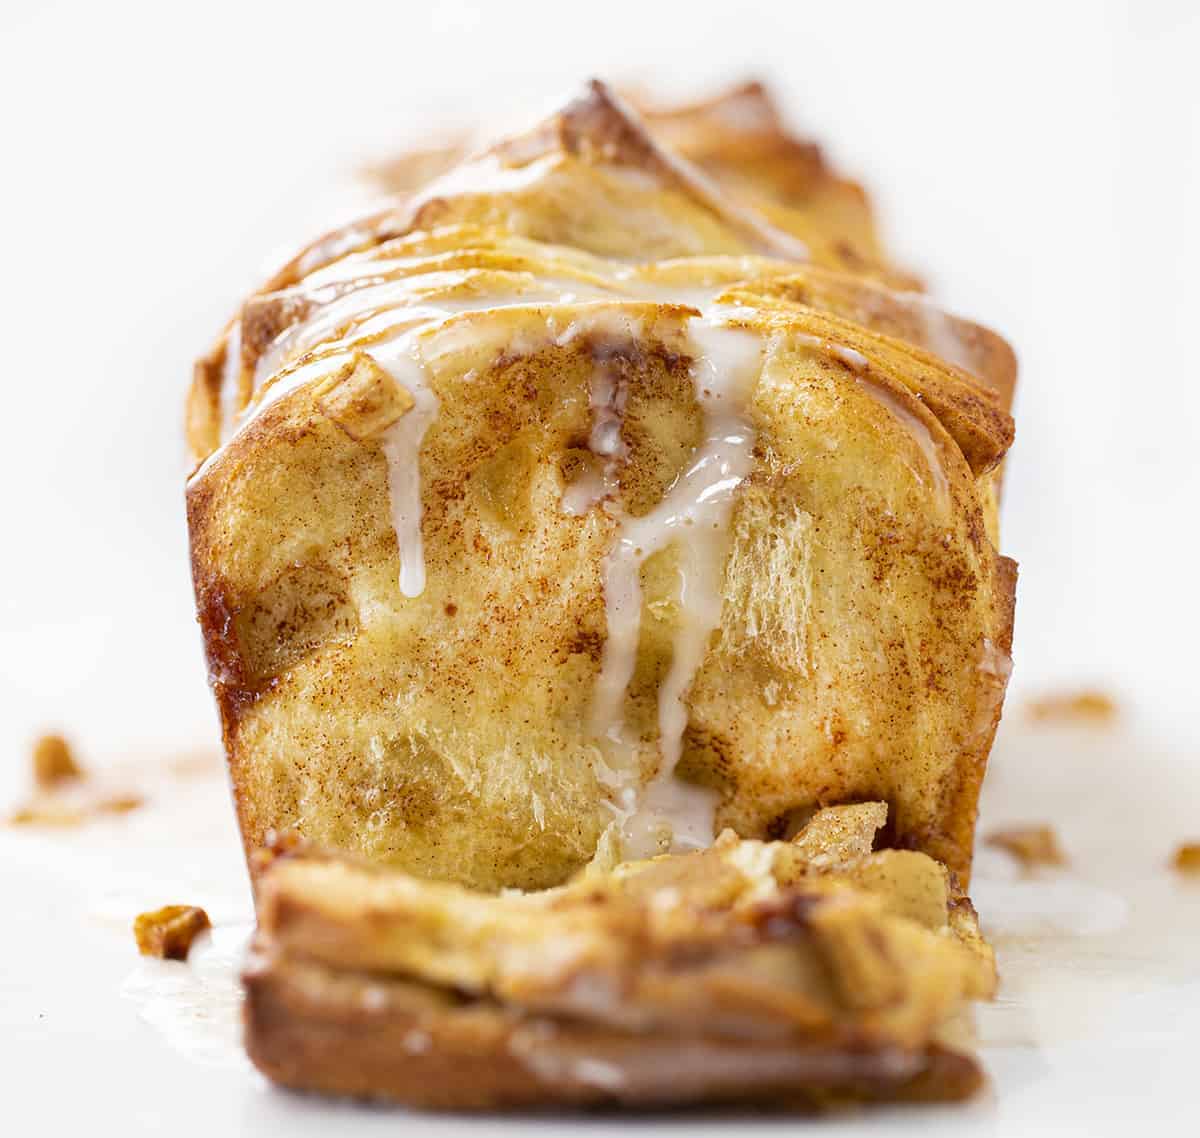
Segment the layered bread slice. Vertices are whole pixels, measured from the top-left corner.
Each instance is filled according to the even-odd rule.
[[[968,904],[954,888],[944,867],[916,851],[870,852],[887,807],[879,803],[821,811],[792,843],[743,841],[726,831],[709,850],[590,870],[567,886],[532,894],[487,895],[303,849],[272,859],[260,882],[260,927],[247,971],[247,1048],[260,1070],[284,1085],[435,1108],[484,1109],[618,1104],[655,1107],[743,1101],[814,1106],[864,1099],[957,1099],[973,1091],[981,1081],[975,1062],[948,1044],[949,1028],[969,1001],[992,994],[995,967]]]

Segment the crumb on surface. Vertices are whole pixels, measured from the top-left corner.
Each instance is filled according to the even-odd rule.
[[[61,827],[77,826],[82,823],[84,817],[81,810],[56,802],[52,796],[40,796],[14,809],[5,819],[8,824],[14,826],[38,826]]]
[[[3,820],[11,826],[74,827],[100,815],[125,814],[143,805],[144,797],[138,792],[117,788],[101,779],[92,778],[79,763],[69,742],[62,735],[47,732],[35,741],[31,750],[33,790],[26,801],[11,811]]]
[[[75,827],[97,816],[127,813],[141,807],[146,799],[136,792],[110,791],[97,792],[86,788],[80,793],[67,793],[61,781],[56,787],[38,790],[28,801],[11,812],[5,820],[12,826]],[[65,785],[73,790],[79,785],[72,780]]]
[[[212,926],[206,911],[198,906],[180,905],[170,905],[156,910],[139,914],[132,925],[139,952],[145,956],[176,960],[186,960],[193,942],[198,935]]]
[[[34,742],[31,753],[34,784],[40,788],[49,788],[64,782],[82,777],[85,773],[76,760],[70,744],[63,736],[53,733],[48,733],[41,736]]]
[[[1200,842],[1187,842],[1179,845],[1175,851],[1172,860],[1173,867],[1179,872],[1190,875],[1200,876]]]
[[[1115,699],[1102,691],[1094,689],[1082,689],[1075,691],[1052,693],[1028,701],[1026,705],[1026,717],[1035,722],[1086,722],[1097,724],[1113,722],[1118,716],[1119,708]]]
[[[988,834],[985,841],[988,845],[1003,849],[1018,859],[1024,867],[1029,868],[1038,865],[1066,865],[1068,860],[1052,827],[1044,824],[1030,824],[1006,827]]]

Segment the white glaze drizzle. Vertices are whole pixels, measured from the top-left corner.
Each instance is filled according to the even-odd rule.
[[[604,472],[589,469],[563,490],[561,501],[562,511],[569,516],[583,516],[594,506],[605,499],[612,491],[611,481]]]
[[[202,937],[193,945],[186,961],[142,958],[121,986],[122,995],[136,1004],[141,1018],[161,1032],[175,1049],[203,1065],[250,1069],[241,1043],[243,995],[239,975],[253,929],[253,924],[219,925]],[[178,800],[183,797],[177,787],[171,793]]]
[[[537,296],[523,295],[519,298],[477,297],[452,303],[442,312],[441,321],[425,322],[397,338],[370,349],[371,357],[411,393],[415,405],[384,434],[383,449],[388,465],[389,495],[392,520],[397,539],[400,563],[400,590],[408,598],[418,597],[425,591],[426,575],[423,545],[420,452],[425,435],[437,418],[440,404],[428,381],[428,368],[420,353],[418,334],[458,312],[480,311],[499,308],[536,307],[539,302],[564,303],[562,292]]]
[[[419,455],[424,436],[438,415],[439,401],[426,381],[426,368],[417,355],[415,343],[404,343],[400,351],[376,349],[373,355],[376,361],[410,392],[414,401],[412,408],[387,430],[382,444],[387,465],[391,517],[396,536],[400,563],[400,593],[409,598],[420,596],[425,590],[426,576],[421,523],[422,507]]]
[[[608,765],[625,857],[642,857],[661,852],[706,847],[712,842],[716,793],[675,778],[688,719],[685,698],[720,623],[730,518],[736,489],[752,469],[754,432],[744,413],[750,390],[758,374],[763,345],[757,335],[725,327],[717,315],[690,320],[694,383],[704,417],[704,436],[690,463],[655,509],[636,519],[610,503],[607,507],[620,526],[603,568],[607,637],[593,702],[592,724]],[[624,721],[623,704],[635,667],[642,612],[641,567],[649,557],[673,544],[678,549],[681,584],[679,626],[675,634],[670,668],[658,691],[659,769],[642,787],[639,740],[632,737]],[[605,428],[608,420],[598,416],[596,424]]]

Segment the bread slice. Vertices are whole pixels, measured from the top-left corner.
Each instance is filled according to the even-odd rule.
[[[301,849],[274,860],[261,879],[260,930],[246,975],[247,1050],[264,1074],[285,1085],[436,1108],[483,1109],[606,1104],[662,1106],[741,1101],[813,1106],[860,1099],[961,1098],[979,1085],[975,1062],[940,1042],[945,1026],[970,999],[989,996],[995,983],[992,956],[944,868],[920,853],[868,852],[887,807],[869,804],[820,812],[793,843],[741,841],[728,832],[710,850],[591,870],[565,887],[536,894],[485,895]]]

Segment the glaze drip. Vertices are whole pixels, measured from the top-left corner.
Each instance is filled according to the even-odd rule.
[[[729,548],[729,525],[735,491],[753,467],[754,431],[744,413],[761,362],[762,346],[757,336],[724,326],[715,316],[690,321],[694,384],[704,417],[704,437],[685,472],[679,476],[662,501],[644,517],[629,517],[617,504],[605,506],[620,528],[602,569],[608,634],[593,703],[593,729],[608,763],[624,857],[643,857],[662,852],[706,847],[712,840],[716,794],[675,778],[689,716],[685,699],[721,619],[724,570]],[[634,672],[642,614],[641,568],[648,558],[670,546],[678,550],[680,578],[679,627],[675,633],[670,669],[658,692],[659,766],[651,780],[642,787],[641,741],[632,736],[624,720],[623,703]]]
[[[375,358],[394,378],[408,389],[415,405],[387,431],[382,445],[387,462],[391,517],[397,540],[400,565],[399,589],[405,597],[419,597],[425,590],[426,574],[421,525],[422,509],[419,454],[424,437],[439,412],[439,401],[426,382],[426,369],[416,354],[414,346],[405,344],[407,351],[397,352],[376,351]]]

